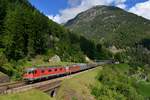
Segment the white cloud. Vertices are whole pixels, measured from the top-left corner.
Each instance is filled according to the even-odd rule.
[[[61,15],[52,16],[54,15],[47,15],[48,18],[58,23],[61,23],[60,16]]]
[[[122,4],[123,3],[127,1],[125,0],[115,0],[115,4]]]
[[[77,6],[80,2],[80,0],[68,0],[68,4],[72,7]]]
[[[129,13],[130,12],[134,13],[140,16],[143,16],[145,18],[150,19],[150,0],[147,1],[142,3],[138,3],[133,7],[129,9]]]
[[[119,7],[122,8],[124,8],[125,10],[126,6],[124,3],[126,0],[68,0],[68,5],[69,3],[70,7],[62,10],[60,10],[59,15],[54,16],[50,15],[49,18],[59,23],[64,23],[73,18],[78,14],[94,6],[99,5],[109,5],[114,4]]]
[[[117,4],[119,5],[115,5],[118,7],[124,9],[126,8],[126,5],[124,4]]]

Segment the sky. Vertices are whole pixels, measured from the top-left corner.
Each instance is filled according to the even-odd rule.
[[[97,5],[115,6],[125,10],[132,13],[136,14],[150,20],[150,0],[29,0],[30,3],[39,10],[47,16],[54,21],[58,23],[64,23],[73,18],[78,14]]]

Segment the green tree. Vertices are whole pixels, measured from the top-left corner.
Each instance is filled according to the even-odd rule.
[[[22,13],[21,7],[20,7],[16,5],[16,8],[14,9],[9,9],[7,12],[6,21],[5,19],[4,28],[5,28],[4,31],[5,32],[3,40],[4,45],[6,49],[5,54],[6,52],[6,54],[9,59],[12,58],[16,60],[21,58],[25,56],[26,52],[24,51],[26,51],[25,42],[26,36],[25,38],[26,33],[24,31],[24,27],[23,20],[24,20],[22,16],[23,16],[23,11]]]

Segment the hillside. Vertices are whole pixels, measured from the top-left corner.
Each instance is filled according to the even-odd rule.
[[[91,86],[97,83],[98,82],[95,78],[100,70],[102,70],[102,69],[100,66],[99,68],[93,69],[89,71],[82,73],[80,73],[80,74],[73,77],[69,79],[66,79],[63,81],[61,86],[57,93],[56,98],[55,96],[56,100],[95,100],[94,96],[91,93]]]
[[[26,0],[18,0],[14,1],[10,0],[1,0],[0,4],[2,9],[1,10],[2,16],[0,20],[1,20],[1,34],[0,38],[1,42],[0,46],[1,48],[1,52],[3,52],[8,60],[12,59],[17,61],[18,60],[27,57],[31,58],[37,55],[45,54],[49,51],[47,50],[51,50],[52,56],[53,54],[57,54],[60,56],[64,56],[61,58],[65,61],[66,55],[72,55],[70,54],[63,54],[64,50],[62,49],[66,47],[66,52],[68,49],[68,47],[72,47],[70,42],[72,42],[69,37],[70,37],[72,33],[71,33],[67,30],[61,26],[51,20],[43,14],[41,13],[36,9]],[[82,53],[80,49],[80,47],[77,52],[81,54]],[[76,47],[76,45],[74,42],[73,45],[74,43]],[[59,52],[62,51],[61,53]]]
[[[86,11],[79,14],[73,19],[69,21],[65,24],[65,26],[74,32],[75,32],[86,37],[87,38],[94,40],[99,43],[99,42],[102,43],[106,44],[107,46],[114,45],[119,48],[122,48],[128,46],[132,46],[141,41],[142,41],[142,39],[146,38],[150,39],[150,21],[143,18],[134,14],[127,12],[121,9],[116,7],[106,6],[96,6]]]
[[[49,58],[53,57],[54,55],[58,55],[63,62],[85,62],[85,57],[88,56],[88,57],[93,59],[98,58],[105,59],[110,57],[105,49],[105,51],[104,51],[100,44],[95,44],[94,42],[76,34],[72,32],[71,32],[63,26],[56,23],[49,19],[49,18],[39,11],[28,2],[28,0],[0,0],[0,71],[4,72],[10,76],[20,77],[21,73],[19,72],[23,72],[23,66],[28,65],[29,62],[31,66],[32,65],[39,65],[39,62],[35,59],[39,55],[42,63],[48,63]],[[38,62],[38,63],[32,63],[34,62]],[[105,52],[105,54],[102,53]]]
[[[132,69],[132,67],[126,64],[120,64],[116,65],[107,65],[99,67],[95,69],[81,74],[74,77],[70,79],[67,79],[63,81],[62,85],[58,91],[58,93],[56,96],[56,100],[81,100],[118,100],[116,99],[123,100],[145,100],[149,98],[150,96],[149,87],[150,89],[150,84],[149,75],[146,75],[146,74],[150,73],[144,68]],[[145,80],[141,77],[140,76],[141,74],[147,76],[148,78],[149,79]]]

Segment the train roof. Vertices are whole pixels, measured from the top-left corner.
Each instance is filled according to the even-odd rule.
[[[24,69],[27,71],[31,71],[39,69],[43,69],[52,68],[56,68],[67,67],[76,66],[87,65],[83,63],[76,63],[78,64],[74,64],[67,66],[43,66],[33,67],[35,66],[28,68]]]
[[[38,66],[40,67],[33,67],[27,68],[24,70],[28,71],[31,71],[39,69],[44,69],[53,68],[57,68],[68,67],[66,66],[58,66],[60,67],[56,66],[55,67],[53,66],[40,66],[42,67]]]
[[[26,68],[25,71],[32,71],[38,69],[36,68],[32,68],[34,67],[30,68]]]

